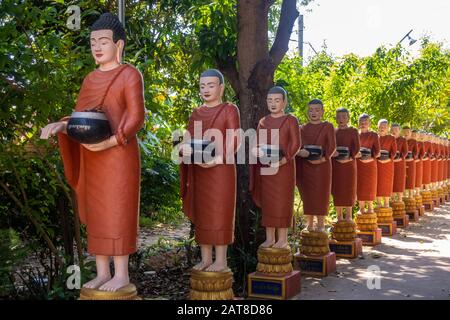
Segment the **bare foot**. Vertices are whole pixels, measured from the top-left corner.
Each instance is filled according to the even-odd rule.
[[[288,243],[284,241],[279,241],[277,242],[271,247],[276,248],[286,248],[288,245]]]
[[[224,263],[218,262],[216,261],[207,268],[206,267],[205,271],[214,272],[216,272],[223,271],[227,269],[227,265]]]
[[[212,261],[202,261],[199,263],[192,267],[194,268],[192,269],[196,270],[201,271],[208,267],[212,264]]]
[[[267,239],[267,240],[263,242],[260,246],[260,247],[265,248],[272,247],[274,245],[275,241],[270,239]]]
[[[105,283],[109,281],[111,278],[111,276],[109,275],[106,275],[102,276],[98,276],[92,280],[88,282],[83,285],[84,288],[95,289],[99,288],[101,286]]]
[[[113,278],[99,287],[99,290],[105,291],[114,292],[125,286],[129,284],[129,277],[122,277],[114,276]]]

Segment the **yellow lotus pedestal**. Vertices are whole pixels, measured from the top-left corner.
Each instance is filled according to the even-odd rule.
[[[376,207],[375,211],[377,215],[377,222],[378,226],[382,231],[382,235],[385,236],[392,236],[396,234],[397,232],[397,227],[396,223],[393,218],[393,211],[391,207]]]
[[[391,202],[390,205],[392,207],[393,213],[393,217],[394,221],[396,221],[398,229],[399,228],[406,228],[409,224],[409,217],[410,216],[406,215],[405,204],[403,201],[394,201],[396,202]]]
[[[232,300],[234,296],[232,288],[233,280],[233,275],[230,269],[228,269],[223,271],[215,272],[192,270],[191,273],[190,284],[191,288],[189,298],[191,300]]]
[[[80,292],[80,296],[79,300],[142,300],[137,294],[136,288],[134,284],[129,284],[115,292],[111,292],[94,289],[82,288]]]
[[[434,205],[431,191],[427,190],[425,190],[421,192],[422,200],[422,202],[424,206],[425,211],[433,211],[434,207]]]
[[[382,230],[378,227],[377,220],[377,213],[365,213],[363,214],[359,214],[356,219],[357,229],[357,237],[361,239],[364,245],[369,245],[373,246],[377,245],[381,243],[382,234]]]
[[[296,269],[300,269],[303,274],[318,276],[327,276],[331,273],[336,271],[336,255],[334,252],[330,252],[328,234],[323,231],[310,231],[304,230],[301,234],[301,244],[300,251],[294,255],[296,265]]]
[[[348,258],[355,258],[362,254],[362,240],[359,238],[357,238],[356,229],[356,223],[352,221],[338,221],[333,225],[332,238],[333,238],[329,243],[330,250],[335,253],[337,257]]]
[[[412,222],[417,222],[419,219],[419,213],[417,209],[416,203],[416,199],[413,197],[404,197],[403,200],[405,204],[405,207],[406,213],[409,217],[409,221]]]
[[[416,206],[417,211],[418,209],[419,217],[424,215],[425,209],[424,205],[423,204],[423,199],[421,195],[419,194],[418,194],[415,196]]]
[[[301,275],[299,270],[293,270],[292,263],[292,253],[290,247],[280,248],[266,248],[260,247],[257,254],[258,258],[257,271],[248,275],[248,292],[249,298],[275,299],[282,300],[289,299],[298,294],[301,289]]]

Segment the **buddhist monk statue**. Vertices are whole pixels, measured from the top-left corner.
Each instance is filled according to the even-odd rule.
[[[402,201],[402,197],[405,190],[406,169],[405,160],[408,153],[408,146],[405,138],[400,135],[401,128],[399,124],[392,124],[391,129],[391,134],[395,137],[397,146],[396,158],[395,156],[394,161],[394,172],[393,195],[394,201]]]
[[[269,154],[275,159],[269,163],[260,163],[252,166],[250,188],[255,204],[262,209],[262,224],[266,229],[266,239],[260,246],[264,248],[284,248],[288,246],[288,228],[292,226],[295,183],[295,157],[300,147],[300,137],[299,124],[296,117],[285,113],[285,108],[288,104],[286,91],[281,87],[275,86],[268,91],[267,104],[270,114],[260,120],[257,129],[258,145],[252,151],[254,156],[261,158]],[[265,167],[266,171],[260,171]]]
[[[424,149],[424,156],[422,160],[423,162],[422,169],[423,173],[422,180],[423,188],[424,190],[428,190],[430,189],[431,177],[431,167],[430,158],[432,153],[431,148],[431,138],[426,132],[422,132],[421,135],[423,143]]]
[[[307,230],[313,231],[325,232],[325,216],[328,215],[330,192],[331,194],[331,157],[334,153],[336,149],[336,142],[333,125],[331,123],[322,121],[324,111],[324,107],[322,101],[318,99],[313,99],[308,104],[308,112],[309,122],[300,128],[302,141],[300,150],[296,159],[297,167],[297,185],[299,189],[303,203],[304,213],[307,218]],[[314,229],[314,217],[317,216],[317,226],[315,231]]]
[[[236,193],[236,165],[234,159],[239,143],[240,118],[238,109],[235,105],[222,101],[224,90],[224,78],[221,72],[215,69],[210,69],[203,72],[200,76],[200,95],[204,102],[201,106],[195,108],[189,119],[187,131],[180,149],[183,160],[181,167],[181,195],[183,203],[183,210],[195,226],[195,238],[201,249],[201,262],[194,266],[193,270],[219,272],[227,269],[227,246],[233,242],[234,236],[235,203]],[[211,156],[204,161],[189,161],[196,152],[195,147],[206,142],[214,144],[215,152],[207,153]],[[215,250],[215,261],[213,261],[213,246]]]
[[[377,133],[370,131],[370,116],[367,114],[361,114],[358,120],[360,135],[361,156],[357,161],[357,199],[359,203],[359,213],[362,214],[366,213],[365,205],[369,206],[368,207],[366,212],[370,214],[374,213],[373,206],[373,202],[376,198],[377,188],[377,164],[375,159],[380,156],[380,143]]]
[[[357,181],[356,162],[356,158],[359,154],[360,146],[359,135],[357,129],[349,126],[349,122],[350,118],[348,109],[341,108],[336,110],[336,120],[338,127],[335,131],[337,149],[334,154],[332,164],[332,190],[333,200],[337,213],[338,221],[344,220],[343,211],[346,210],[346,220],[349,222],[353,221],[352,209],[356,201],[356,187]]]
[[[403,130],[403,135],[407,141],[408,147],[408,154],[406,160],[406,175],[405,196],[408,198],[414,198],[415,180],[416,172],[415,161],[418,156],[419,152],[417,146],[417,142],[412,136],[412,132],[410,127],[404,125]]]
[[[377,197],[378,207],[389,207],[389,203],[393,190],[394,168],[394,163],[393,161],[396,155],[397,147],[395,137],[389,134],[389,124],[387,119],[381,119],[378,123],[378,131],[380,146],[380,157],[377,161]]]
[[[81,144],[66,135],[68,117],[58,122],[47,125],[42,131],[41,138],[45,139],[57,133],[64,165],[65,175],[70,185],[75,190],[80,221],[87,225],[88,252],[96,257],[97,277],[84,284],[84,288],[97,289],[104,291],[116,291],[129,284],[128,265],[128,256],[137,250],[137,240],[140,188],[140,155],[136,134],[143,126],[145,113],[142,75],[136,68],[128,64],[122,64],[122,54],[126,39],[125,30],[116,16],[110,13],[105,13],[91,26],[90,41],[92,56],[99,67],[87,75],[82,84],[75,108],[79,112],[100,107],[109,121],[112,131],[111,137],[99,143],[89,144]],[[111,279],[110,266],[110,256],[114,259],[114,275]]]

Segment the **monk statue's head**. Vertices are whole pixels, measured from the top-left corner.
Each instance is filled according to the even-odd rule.
[[[284,110],[287,105],[287,93],[284,88],[283,88],[279,86],[275,86],[268,90],[267,98],[266,100],[269,111],[274,115],[280,115],[284,114]]]
[[[324,109],[323,102],[319,99],[312,99],[308,104],[308,116],[311,123],[320,123],[322,119],[324,113]]]
[[[348,109],[344,108],[340,108],[336,110],[336,121],[338,125],[339,128],[343,128],[347,127],[350,119],[350,117]]]
[[[391,126],[391,134],[396,138],[398,138],[400,135],[400,125],[396,123],[393,123]]]
[[[119,20],[117,16],[111,13],[103,13],[94,23],[91,27],[90,41],[92,54],[97,64],[101,65],[117,64],[121,63],[124,48],[126,41],[126,35],[122,24]]]
[[[411,138],[417,140],[418,137],[417,132],[419,132],[415,129],[411,130]]]
[[[389,130],[389,123],[387,119],[380,119],[378,122],[378,133],[380,136],[384,136],[388,134]]]
[[[358,119],[358,128],[359,128],[361,132],[368,132],[370,128],[371,120],[370,114],[364,113],[360,115]]]
[[[201,73],[200,78],[200,95],[203,100],[206,104],[210,103],[211,104],[217,104],[221,102],[222,97],[224,93],[224,76],[219,70],[215,69],[209,69]]]
[[[410,139],[411,137],[411,128],[408,126],[404,126],[402,130],[403,135],[406,139]]]

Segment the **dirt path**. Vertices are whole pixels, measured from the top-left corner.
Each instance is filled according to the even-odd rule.
[[[411,223],[406,230],[400,229],[398,234],[392,237],[383,237],[382,244],[373,248],[365,246],[363,257],[355,260],[338,259],[337,266],[337,273],[323,279],[303,276],[302,281],[302,292],[294,298],[303,300],[332,299],[450,299],[450,203],[435,209],[432,213],[428,213],[416,223]],[[366,269],[374,265],[380,267],[380,289],[368,289],[367,285],[369,277],[373,276],[373,272]],[[375,284],[374,280],[369,280],[370,284]]]

